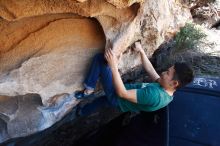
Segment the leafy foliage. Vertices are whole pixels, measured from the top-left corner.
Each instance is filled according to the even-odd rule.
[[[181,31],[177,33],[174,40],[175,42],[174,52],[177,53],[177,52],[181,52],[185,51],[189,49],[198,49],[197,44],[198,46],[198,44],[201,40],[202,39],[206,37],[206,34],[202,32],[202,30],[198,28],[193,24],[191,23],[187,23],[187,24],[179,30]]]

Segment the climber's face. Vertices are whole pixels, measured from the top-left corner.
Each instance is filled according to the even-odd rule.
[[[178,85],[178,81],[174,79],[175,73],[175,71],[174,66],[173,66],[169,68],[165,71],[161,73],[160,80],[161,85],[166,88],[171,88],[175,89]]]
[[[165,80],[166,81],[171,81],[173,79],[175,72],[174,66],[173,66],[169,68],[165,71],[161,73],[161,79]]]

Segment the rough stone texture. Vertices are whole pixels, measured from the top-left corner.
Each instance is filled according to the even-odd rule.
[[[49,128],[43,131],[26,137],[14,139],[3,143],[3,145],[12,145],[33,146],[50,146],[59,145],[57,146],[64,145],[77,145],[79,144],[75,144],[78,139],[82,138],[87,135],[87,136],[97,132],[98,129],[112,120],[112,119],[117,117],[122,114],[122,113],[113,108],[104,106],[99,110],[94,111],[86,115],[80,116],[74,113],[78,113],[79,109],[86,108],[84,107],[89,105],[88,104],[93,106],[97,105],[97,100],[98,100],[105,98],[107,98],[100,95],[102,94],[98,93],[92,98],[90,98],[86,100],[84,100],[70,111],[65,117],[60,120],[55,124]],[[65,141],[65,143],[60,144],[60,141]],[[131,115],[129,113],[125,113],[127,116],[127,114]]]
[[[112,4],[118,8],[123,8],[128,7],[135,3],[139,3],[145,1],[143,0],[108,0],[106,1]]]
[[[191,12],[194,22],[199,24],[202,25],[206,26],[207,28],[216,27],[217,27],[220,19],[220,0],[216,0],[212,1],[208,0],[207,1],[201,0],[199,1],[195,1],[195,2],[191,4]],[[217,26],[215,26],[216,24]]]
[[[0,106],[1,112],[0,121],[0,125],[4,127],[0,132],[0,142],[4,141],[9,138],[28,135],[41,130],[50,126],[68,113],[68,111],[79,102],[72,99],[72,94],[76,89],[81,88],[84,77],[92,57],[97,52],[103,50],[112,44],[114,50],[117,54],[124,53],[120,66],[120,70],[123,74],[130,69],[140,64],[140,61],[135,53],[129,50],[129,46],[135,41],[140,39],[148,56],[150,56],[162,42],[173,35],[191,16],[188,10],[174,0],[162,0],[156,1],[152,0],[140,1],[142,0],[131,1],[119,0],[121,1],[107,0],[40,0],[36,1],[32,0],[0,0],[0,28],[1,32],[0,37],[0,93],[2,101],[12,97],[12,102],[6,107],[13,113],[4,113],[3,103]],[[26,103],[17,109],[14,109],[20,104],[16,102],[21,100],[28,103],[33,106],[31,113],[24,117],[24,115],[29,109]],[[16,129],[13,125],[24,125],[17,129],[16,135],[9,132]],[[28,122],[28,119],[33,119],[38,116],[37,124]],[[48,120],[42,127],[37,127],[41,120]],[[68,104],[68,108],[65,106],[55,106],[62,103],[62,105]],[[50,116],[44,116],[46,112],[51,112]],[[54,107],[58,113],[54,115]],[[29,129],[22,128],[26,125]],[[13,116],[14,112],[19,113]],[[38,94],[38,96],[30,96]],[[41,111],[46,108],[46,111]]]
[[[79,102],[80,101],[76,101],[75,97],[73,95],[67,94],[63,94],[53,98],[56,98],[56,100],[52,101],[50,106],[47,107],[43,106],[40,96],[36,94],[27,94],[24,96],[16,96],[12,97],[6,96],[0,96],[0,127],[1,129],[0,134],[0,138],[1,142],[6,140],[12,138],[23,136],[27,136],[27,134],[35,133],[39,131],[41,131],[51,126],[56,122],[57,122],[62,119],[64,115],[72,110],[72,107],[76,106]]]

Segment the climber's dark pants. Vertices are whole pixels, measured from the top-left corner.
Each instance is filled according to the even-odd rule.
[[[112,74],[111,70],[106,61],[103,53],[99,53],[94,56],[90,69],[85,79],[84,84],[85,88],[88,89],[95,89],[98,79],[100,78],[101,83],[103,87],[106,97],[102,97],[95,100],[90,104],[86,105],[82,110],[81,112],[83,113],[91,112],[99,109],[100,108],[111,106],[112,107],[118,108],[118,100],[115,91],[112,79]]]

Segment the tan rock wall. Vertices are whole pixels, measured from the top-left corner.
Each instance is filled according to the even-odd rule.
[[[40,93],[45,98],[53,96],[60,93],[70,92],[77,88],[79,88],[86,70],[91,57],[99,50],[104,50],[105,41],[105,37],[102,29],[98,22],[94,18],[94,20],[69,14],[55,14],[53,15],[47,15],[30,18],[25,18],[17,21],[7,22],[7,28],[2,31],[2,36],[0,39],[1,44],[0,47],[2,51],[1,52],[0,64],[1,80],[10,79],[3,82],[0,85],[1,94],[6,95],[11,95],[11,96],[19,94],[36,93]]]

